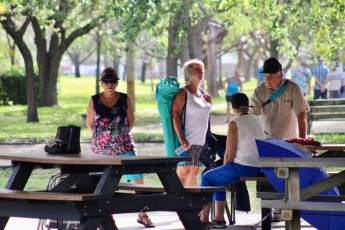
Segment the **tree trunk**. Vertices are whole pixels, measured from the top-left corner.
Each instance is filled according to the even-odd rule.
[[[188,33],[184,33],[184,35],[182,37],[180,47],[181,47],[180,52],[180,59],[181,63],[185,63],[187,61],[191,59],[189,49],[189,40],[188,42],[189,38]]]
[[[135,59],[134,44],[131,42],[127,42],[127,58],[126,63],[127,71],[127,93],[130,98],[132,102],[133,108],[135,111]]]
[[[33,59],[31,55],[30,51],[24,42],[22,42],[18,47],[23,57],[25,63],[26,79],[26,93],[28,109],[27,114],[27,122],[39,122],[37,108],[37,100],[36,91],[35,76],[33,64]]]
[[[222,75],[222,56],[219,56],[218,59],[218,65],[219,69],[218,74],[218,78],[217,89],[222,89],[223,87],[223,85],[222,80],[223,82]]]
[[[168,42],[167,62],[166,60],[167,68],[167,76],[177,76],[177,63],[179,54],[178,49],[179,40],[178,33],[180,27],[181,19],[181,13],[176,13],[174,17],[175,18],[170,19],[169,25],[168,28],[168,38],[169,44]]]
[[[144,83],[145,83],[146,77],[146,73],[147,61],[145,60],[143,60],[141,71],[141,82]],[[151,77],[152,79],[152,76]]]
[[[202,19],[189,29],[188,37],[189,39],[189,48],[190,58],[197,58],[200,60],[204,59],[203,58],[203,34],[206,30],[208,26],[210,20],[209,16]]]
[[[40,83],[39,106],[52,106],[58,104],[57,95],[57,82],[59,67],[62,57],[62,52],[57,51],[52,53],[43,53],[46,55],[40,55],[37,61],[40,65],[39,66]],[[42,61],[42,58],[45,58],[45,61]]]
[[[30,17],[28,16],[23,23],[20,29],[16,30],[15,22],[11,19],[10,15],[6,15],[6,20],[2,20],[1,23],[4,29],[11,37],[17,46],[23,57],[25,63],[26,71],[26,92],[28,109],[27,112],[27,122],[38,122],[37,103],[36,90],[34,74],[33,59],[30,51],[23,39],[23,36],[30,22]]]
[[[8,54],[9,52],[11,62],[11,66],[14,66],[15,64],[15,51],[16,45],[14,41],[13,42],[13,38],[12,40],[8,34],[6,37],[7,38],[7,42],[9,47],[8,50]]]
[[[96,70],[96,74],[95,78],[96,84],[96,90],[95,88],[96,94],[98,94],[100,93],[99,84],[100,70],[100,63],[101,47],[101,40],[100,31],[101,29],[99,27],[99,31],[96,34],[96,51],[97,61],[96,66],[97,64]]]
[[[53,31],[48,38],[45,28],[41,26],[39,21],[36,17],[32,17],[31,22],[35,35],[35,41],[37,52],[37,62],[39,70],[40,83],[39,98],[39,106],[53,106],[57,104],[57,97],[56,86],[59,67],[62,57],[64,53],[72,43],[76,39],[88,33],[97,26],[101,24],[103,19],[102,20],[94,19],[87,24],[81,27],[77,28],[66,36],[66,28],[62,27],[63,21],[56,20],[54,24],[54,28],[59,30],[58,33]],[[47,44],[47,39],[49,42],[49,47]]]
[[[75,76],[76,78],[80,78],[81,77],[80,70],[80,62],[77,62],[74,64],[75,68]]]
[[[279,59],[279,53],[278,48],[279,44],[278,40],[273,40],[271,36],[270,41],[270,51],[271,57],[275,57],[275,58]]]
[[[217,29],[214,24],[211,21],[209,24],[208,36],[207,51],[207,82],[208,87],[207,89],[211,96],[220,96],[218,95],[217,84],[217,70],[216,59],[217,61],[216,54],[216,47]]]

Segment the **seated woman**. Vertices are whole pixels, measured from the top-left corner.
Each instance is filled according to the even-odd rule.
[[[258,151],[256,146],[255,139],[265,139],[264,131],[261,123],[258,117],[248,113],[249,109],[249,100],[245,93],[237,93],[232,96],[231,102],[233,110],[237,117],[229,123],[226,144],[226,148],[223,165],[217,168],[211,170],[205,173],[201,177],[201,186],[222,186],[238,182],[240,177],[249,177],[261,175],[261,169],[258,165]],[[224,211],[226,199],[226,192],[215,192],[214,197],[216,207],[215,210],[215,219],[209,222],[210,203],[201,212],[200,217],[205,226],[205,229],[212,228],[226,228],[226,223],[224,217]]]

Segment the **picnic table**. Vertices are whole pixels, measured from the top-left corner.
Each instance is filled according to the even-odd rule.
[[[273,208],[287,210],[293,210],[291,216],[291,221],[286,222],[288,229],[300,229],[300,210],[317,210],[340,211],[345,211],[345,203],[341,203],[345,198],[344,196],[316,196],[321,192],[331,188],[345,183],[345,151],[345,145],[336,145],[310,146],[302,146],[315,150],[326,150],[325,153],[315,158],[297,158],[275,157],[259,157],[260,167],[274,167],[278,178],[284,178],[286,186],[285,189],[285,194],[283,194],[272,196],[273,199],[269,200],[262,200],[261,203],[262,207],[269,208]],[[344,167],[343,169],[338,172],[332,173],[332,176],[326,178],[314,184],[312,184],[302,189],[300,187],[300,183],[299,168],[313,168],[315,167]],[[310,202],[311,198],[318,200]],[[325,202],[323,201],[339,201],[337,202]]]
[[[118,229],[111,214],[137,212],[148,207],[150,211],[160,210],[165,211],[176,211],[185,229],[204,229],[198,215],[203,206],[212,200],[213,192],[218,189],[206,189],[199,193],[188,193],[178,178],[176,171],[177,163],[186,160],[186,157],[177,157],[153,156],[124,157],[84,154],[66,154],[24,153],[12,154],[0,153],[0,159],[11,160],[13,169],[5,188],[0,190],[0,206],[6,208],[0,208],[0,229],[4,229],[10,217],[23,217],[45,219],[81,221],[77,229],[96,229],[101,226],[105,229]],[[123,174],[152,173],[157,174],[166,193],[144,196],[137,194],[125,194],[117,195],[117,188]],[[68,175],[52,189],[43,191],[23,191],[35,168],[47,169],[56,168],[60,169],[62,174]]]

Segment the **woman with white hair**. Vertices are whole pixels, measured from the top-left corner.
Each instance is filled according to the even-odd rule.
[[[172,120],[174,129],[181,144],[186,151],[189,158],[190,159],[186,162],[179,163],[177,171],[180,179],[184,186],[193,186],[197,185],[197,179],[200,167],[202,165],[199,159],[205,140],[208,127],[209,116],[212,102],[211,97],[201,86],[204,79],[204,73],[205,71],[203,62],[197,59],[193,59],[184,63],[183,70],[184,68],[184,76],[186,81],[186,85],[180,88],[175,97],[172,107]],[[181,116],[184,111],[184,120]],[[184,121],[183,125],[180,124]]]

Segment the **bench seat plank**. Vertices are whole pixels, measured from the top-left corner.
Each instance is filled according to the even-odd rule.
[[[345,100],[343,99],[322,99],[320,100],[314,100],[308,101],[309,106],[310,110],[307,114],[307,133],[310,134],[313,121],[332,120],[336,121],[339,120],[345,120]]]
[[[125,190],[143,192],[154,192],[161,193],[165,192],[165,190],[162,186],[156,185],[139,184],[125,183],[119,183],[118,188],[118,190]],[[225,191],[225,188],[220,186],[210,186],[206,187],[194,186],[188,186],[184,188],[187,192],[192,193],[212,192],[219,191]]]
[[[85,194],[77,193],[58,193],[54,192],[38,191],[30,191],[14,190],[1,188],[0,191],[0,198],[20,199],[27,200],[41,200],[62,201],[81,201],[98,199],[101,196],[106,196],[104,195]]]
[[[343,212],[345,208],[345,204],[343,203],[339,203],[321,202],[291,201],[270,200],[261,200],[261,206],[265,208],[290,209],[288,210],[309,210],[330,211],[339,211]]]

